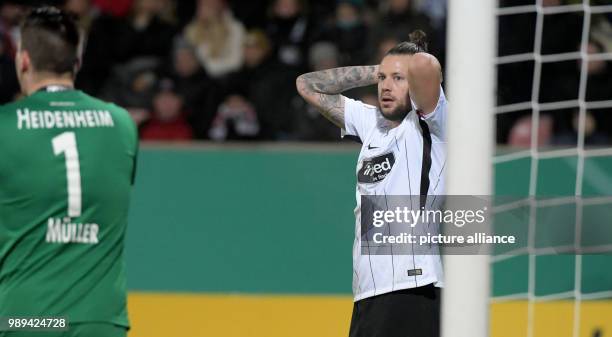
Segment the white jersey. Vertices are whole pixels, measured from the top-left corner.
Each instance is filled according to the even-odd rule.
[[[443,275],[441,259],[440,255],[374,255],[362,254],[361,245],[361,195],[414,195],[414,210],[419,209],[421,188],[427,188],[427,195],[445,195],[444,169],[446,160],[446,130],[447,102],[442,88],[437,105],[433,112],[421,117],[413,110],[406,116],[399,126],[391,129],[385,127],[385,120],[378,108],[345,97],[345,135],[358,137],[362,144],[357,166],[357,178],[355,218],[355,238],[353,250],[353,292],[355,301],[365,298],[402,289],[424,286],[432,283],[438,287],[442,287]],[[431,151],[425,150],[425,156],[431,158],[431,164],[428,174],[421,176],[424,160],[424,139],[428,130],[431,137]],[[386,163],[378,166],[375,175],[371,167],[377,163]],[[427,127],[424,134],[421,125],[424,121]],[[429,197],[428,203],[435,197]]]

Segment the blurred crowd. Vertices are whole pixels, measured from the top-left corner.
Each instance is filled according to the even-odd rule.
[[[139,126],[141,138],[149,140],[293,140],[316,141],[337,140],[340,132],[297,96],[295,79],[300,73],[350,65],[377,64],[384,53],[415,29],[421,29],[428,34],[430,52],[445,62],[447,0],[123,0],[66,0],[43,2],[58,5],[75,14],[84,33],[83,62],[76,83],[77,88],[126,108]],[[20,19],[27,9],[23,1],[3,1],[0,7],[0,104],[15,99],[18,91],[13,62]],[[580,60],[543,65],[539,101],[544,102],[577,99],[581,64]],[[578,51],[582,34],[582,12],[545,16],[542,54]],[[531,100],[534,62],[504,64],[498,68],[498,105],[504,105]],[[503,55],[532,52],[534,43],[536,14],[507,15],[500,19],[499,54]],[[570,142],[576,138],[576,109],[543,112],[538,128],[541,144],[558,144]],[[531,131],[530,109],[498,115],[498,143],[525,146]],[[611,62],[601,60],[588,63],[587,100],[612,100]],[[593,16],[588,50],[593,53],[612,52],[612,14]],[[612,137],[609,109],[588,112],[589,142],[609,142]],[[376,105],[376,88],[353,89],[348,95]],[[561,0],[543,0],[547,7],[562,4]]]
[[[540,52],[543,57],[543,62],[539,71],[539,84],[534,85],[534,80],[537,69],[533,60],[498,65],[498,105],[507,105],[535,100],[539,103],[541,109],[536,132],[538,146],[576,146],[578,141],[579,119],[579,99],[588,102],[584,120],[585,145],[612,145],[612,62],[612,54],[604,55],[604,53],[612,53],[612,13],[591,14],[589,27],[584,27],[584,11],[565,12],[543,15],[541,33],[536,30],[537,17],[535,13],[519,14],[501,16],[499,20],[498,55],[503,56],[535,52],[536,36],[541,35]],[[497,143],[507,143],[514,146],[530,146],[533,120],[531,108],[500,114],[497,119]],[[579,55],[563,60],[545,60],[544,58],[560,54],[565,56],[580,52],[584,41],[585,52],[594,59],[583,62]],[[542,0],[543,9],[567,5],[582,4],[583,0]],[[501,0],[501,7],[509,6],[532,5],[534,0]],[[590,5],[595,6],[612,4],[611,0],[589,0]],[[580,93],[581,75],[584,75],[584,92]],[[605,105],[592,103],[608,101]],[[583,30],[586,34],[583,40]]]

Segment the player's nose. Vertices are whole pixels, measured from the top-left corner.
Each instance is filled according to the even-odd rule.
[[[382,91],[391,91],[391,85],[392,83],[390,79],[389,78],[385,78],[381,83],[381,87]]]

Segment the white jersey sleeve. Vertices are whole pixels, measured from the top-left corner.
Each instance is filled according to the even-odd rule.
[[[377,111],[376,107],[364,103],[344,96],[344,112],[345,126],[342,132],[342,137],[347,136],[345,135],[358,137],[363,142],[369,132],[376,126],[377,120]]]
[[[429,128],[432,138],[432,142],[446,142],[446,129],[447,107],[447,103],[446,98],[444,92],[442,88],[440,88],[440,93],[437,105],[433,112],[422,117],[427,124]]]

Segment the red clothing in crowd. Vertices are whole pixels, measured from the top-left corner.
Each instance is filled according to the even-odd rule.
[[[143,127],[140,133],[141,139],[146,140],[191,140],[193,137],[193,133],[191,128],[183,118],[179,118],[175,120],[165,122],[154,118],[146,123]]]
[[[122,17],[128,14],[132,7],[133,0],[93,0],[94,4],[102,11],[106,13],[110,14],[116,17]]]

